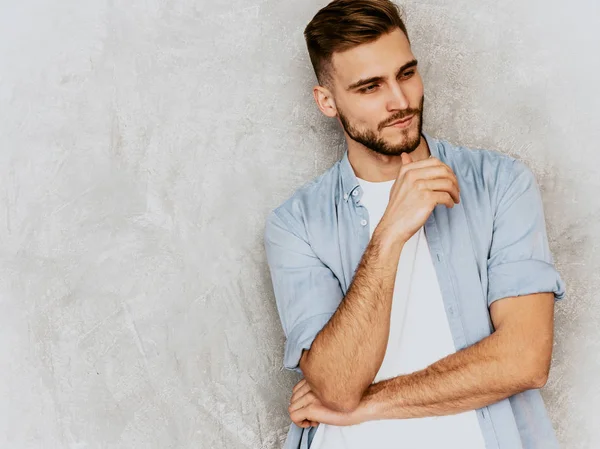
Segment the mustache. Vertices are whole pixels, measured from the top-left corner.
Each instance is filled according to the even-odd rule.
[[[392,123],[399,120],[402,120],[408,117],[413,115],[417,115],[420,113],[420,109],[409,109],[396,114],[387,120],[387,121],[380,125],[380,129],[381,129],[388,126]]]

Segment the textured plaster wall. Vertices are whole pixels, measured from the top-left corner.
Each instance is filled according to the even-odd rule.
[[[342,136],[335,123],[320,116],[310,93],[314,80],[302,38],[303,27],[325,2],[280,0],[63,1],[0,1],[0,448],[233,448],[280,448],[288,428],[287,403],[297,375],[282,370],[283,341],[262,245],[264,217],[301,185],[324,171],[342,154]],[[600,96],[600,6],[596,0],[547,1],[411,0],[404,4],[409,29],[426,87],[425,129],[433,135],[474,147],[497,149],[523,159],[533,168],[542,187],[549,235],[556,263],[568,285],[568,299],[557,305],[555,351],[550,381],[542,392],[561,442],[568,449],[600,449],[600,350],[598,276]]]

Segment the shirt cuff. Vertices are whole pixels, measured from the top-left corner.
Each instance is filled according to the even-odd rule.
[[[565,294],[565,284],[556,270],[553,265],[544,261],[531,259],[533,260],[526,260],[504,263],[488,268],[488,307],[495,301],[501,298],[519,296],[544,292],[553,292],[555,296],[555,300],[560,300],[564,298]]]
[[[287,337],[284,354],[284,368],[303,374],[299,366],[299,362],[302,354],[302,349],[310,349],[312,343],[318,334],[333,315],[333,313],[324,313],[306,319],[296,325]]]

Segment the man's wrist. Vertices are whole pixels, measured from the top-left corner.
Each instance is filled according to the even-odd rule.
[[[403,239],[394,234],[390,231],[381,229],[383,230],[376,229],[373,234],[372,238],[373,242],[377,244],[380,250],[386,252],[390,251],[394,252],[401,251],[406,242],[407,241]]]
[[[355,411],[359,421],[361,422],[372,421],[378,419],[376,416],[376,411],[373,402],[368,399],[368,397],[363,396],[356,410]]]

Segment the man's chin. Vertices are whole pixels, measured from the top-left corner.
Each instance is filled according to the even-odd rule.
[[[386,133],[382,136],[383,139],[390,148],[403,148],[411,143],[416,142],[416,146],[420,140],[418,134],[418,130],[416,129],[412,129],[400,130],[404,132],[397,132],[398,130],[394,130],[396,132]]]

